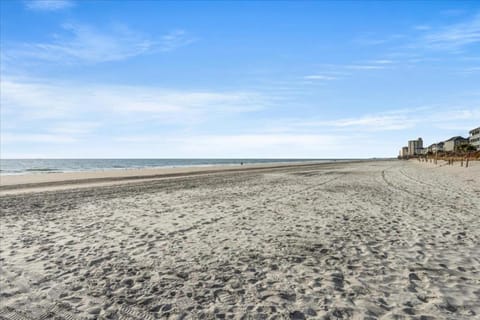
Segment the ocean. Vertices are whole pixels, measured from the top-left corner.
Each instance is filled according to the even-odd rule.
[[[320,162],[325,162],[342,161],[335,159],[0,159],[0,175],[7,175],[35,173],[70,172],[93,171],[100,171],[120,169],[157,168],[170,168],[175,167],[198,166],[229,165],[270,163],[307,162],[311,161]]]

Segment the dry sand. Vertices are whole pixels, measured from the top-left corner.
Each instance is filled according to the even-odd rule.
[[[471,319],[480,317],[480,163],[474,163],[469,169],[402,161],[377,161],[372,162],[325,164],[236,172],[216,173],[139,181],[118,185],[13,194],[1,196],[1,224],[0,253],[1,266],[0,319],[16,320],[29,319],[211,319],[215,318],[272,319]]]

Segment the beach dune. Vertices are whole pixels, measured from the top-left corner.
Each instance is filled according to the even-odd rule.
[[[89,184],[57,183],[15,188],[11,185],[2,189],[0,221],[0,319],[14,320],[35,319],[297,319],[472,319],[480,316],[480,165],[474,162],[469,168],[440,166],[424,163],[391,160],[320,164],[208,172],[201,174],[160,176],[138,179],[93,181]]]

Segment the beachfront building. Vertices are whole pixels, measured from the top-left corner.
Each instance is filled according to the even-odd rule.
[[[437,143],[432,144],[428,147],[428,151],[432,153],[443,152],[443,147],[444,143],[443,142],[439,142]]]
[[[404,158],[408,157],[408,148],[409,147],[405,146],[401,148],[399,152],[399,156],[402,158]]]
[[[422,138],[418,138],[417,140],[412,140],[408,141],[408,154],[409,156],[413,156],[423,154],[423,142]]]
[[[445,152],[453,152],[457,151],[460,146],[469,143],[469,139],[464,138],[460,136],[456,136],[449,139],[444,142],[444,148],[443,148]]]
[[[473,129],[470,131],[469,132],[469,143],[475,147],[476,147],[477,150],[480,150],[480,127]]]

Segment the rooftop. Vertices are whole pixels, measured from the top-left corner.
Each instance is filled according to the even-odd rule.
[[[445,141],[445,142],[449,141],[462,140],[468,140],[468,139],[461,136],[455,136],[451,138]]]

